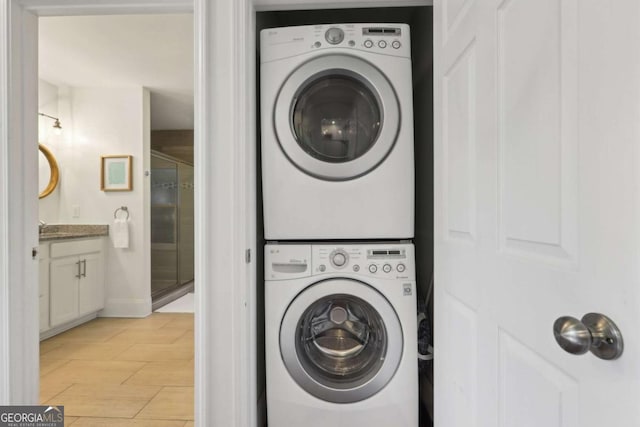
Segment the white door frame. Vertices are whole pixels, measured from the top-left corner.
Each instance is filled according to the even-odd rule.
[[[256,77],[255,12],[266,10],[312,9],[432,5],[432,0],[353,0],[345,2],[330,1],[288,0],[0,0],[0,161],[0,404],[34,404],[38,398],[38,326],[36,261],[31,260],[31,248],[37,246],[37,180],[33,179],[36,173],[37,146],[25,143],[37,140],[37,16],[103,14],[176,13],[193,11],[195,27],[195,95],[196,273],[196,316],[195,325],[196,359],[195,378],[196,426],[256,426],[256,278],[255,263],[246,263],[247,249],[255,256],[256,249],[256,140],[255,87]]]
[[[37,303],[37,261],[31,260],[31,248],[38,246],[37,223],[37,144],[28,143],[37,139],[37,16],[104,14],[169,13],[193,12],[195,28],[195,97],[196,271],[196,417],[199,425],[248,425],[255,422],[255,317],[248,293],[255,281],[254,268],[245,262],[246,248],[255,252],[255,176],[249,166],[255,164],[255,143],[252,135],[241,126],[228,126],[241,118],[239,104],[230,109],[228,99],[246,99],[237,93],[245,87],[236,83],[234,54],[238,38],[228,36],[239,28],[234,23],[234,1],[180,0],[0,0],[0,176],[0,404],[33,404],[38,402],[38,310],[32,309]]]

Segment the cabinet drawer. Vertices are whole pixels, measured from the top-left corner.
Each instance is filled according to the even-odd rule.
[[[50,250],[50,258],[56,258],[83,254],[86,253],[99,252],[102,250],[103,242],[101,238],[98,239],[76,240],[65,242],[51,243]]]

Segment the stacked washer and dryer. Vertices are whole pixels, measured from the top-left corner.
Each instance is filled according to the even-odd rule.
[[[265,29],[261,33],[261,122],[263,202],[265,240],[265,337],[268,427],[319,426],[418,427],[418,393],[415,258],[411,240],[414,236],[414,179],[412,89],[409,26],[402,24],[336,24]]]

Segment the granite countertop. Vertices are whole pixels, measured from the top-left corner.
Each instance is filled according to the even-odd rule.
[[[45,225],[39,235],[39,242],[73,239],[88,237],[93,237],[108,236],[109,225],[69,224],[52,224],[50,225]]]

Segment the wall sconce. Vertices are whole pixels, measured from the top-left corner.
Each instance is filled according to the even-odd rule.
[[[59,135],[62,133],[62,128],[59,119],[55,117],[42,113],[37,113],[40,115],[54,120],[53,129],[54,127],[54,134]]]

